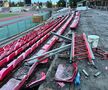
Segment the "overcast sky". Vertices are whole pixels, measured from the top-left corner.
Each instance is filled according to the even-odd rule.
[[[31,0],[33,4],[33,2],[39,2],[37,1],[42,2],[50,1],[50,0]],[[21,1],[25,1],[23,0],[11,0],[12,3],[12,1],[16,2]],[[57,2],[59,0],[51,0],[53,2]],[[10,0],[8,0],[8,1],[9,1]]]

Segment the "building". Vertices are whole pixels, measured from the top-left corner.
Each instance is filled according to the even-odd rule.
[[[81,4],[82,6],[86,6],[87,4],[87,0],[83,0],[79,2],[77,2],[77,4]]]
[[[88,0],[91,7],[92,6],[97,7],[100,8],[98,7],[105,8],[106,7],[107,9],[108,5],[108,0]]]
[[[32,5],[31,0],[24,0],[25,6],[31,6]]]

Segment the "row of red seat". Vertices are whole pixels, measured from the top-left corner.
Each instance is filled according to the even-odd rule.
[[[76,13],[76,16],[80,16],[80,12],[78,10]]]
[[[42,49],[41,54],[47,52],[55,43],[58,39],[58,37],[54,36],[53,37],[53,38],[48,41],[42,48],[41,51]],[[74,16],[74,14],[72,14],[70,18],[68,20],[57,33],[59,35],[61,35],[67,27],[73,18]],[[42,53],[42,51],[43,51],[43,52]],[[37,52],[37,54],[38,54],[38,53]],[[40,53],[39,52],[39,54],[40,54]]]
[[[56,43],[59,38],[55,36],[54,36],[41,48],[37,54],[38,55],[42,54],[46,52],[51,49],[54,44]],[[27,76],[23,78],[20,83],[16,86],[15,90],[19,90],[20,87],[21,89],[21,87],[24,83],[31,75],[38,64],[42,62],[35,62],[29,70],[28,74],[26,75]],[[73,18],[73,14],[68,20],[59,31],[56,32],[60,35],[63,34],[63,33],[66,29],[69,24],[72,20]],[[66,18],[67,19],[69,16],[66,17]],[[62,21],[61,23],[63,23]],[[65,20],[64,19],[64,21],[65,21]],[[64,27],[66,28],[63,28]],[[46,60],[46,59],[45,58],[45,60]]]
[[[40,34],[45,30],[49,28],[54,24],[56,20],[53,21],[47,24],[46,25],[41,27],[37,30],[35,30],[31,32],[19,39],[14,41],[14,42],[11,43],[6,45],[6,46],[1,47],[0,50],[0,60],[4,57],[8,55],[19,48],[20,47],[25,44],[29,41],[33,39],[35,37]]]
[[[9,72],[12,71],[13,69],[16,68],[17,65],[30,54],[35,48],[38,47],[44,40],[49,37],[49,33],[48,32],[53,29],[52,28],[51,29],[48,29],[44,33],[43,35],[46,35],[41,40],[37,41],[37,43],[35,43],[35,40],[37,40],[37,38],[38,38],[38,39],[42,37],[42,36],[40,37],[41,34],[39,35],[39,38],[37,37],[32,40],[32,41],[34,41],[33,43],[31,43],[31,41],[30,42],[24,45],[24,47],[21,47],[18,49],[19,51],[21,53],[20,51],[25,48],[24,47],[25,47],[25,45],[27,45],[27,44],[32,44],[30,45],[32,47],[27,49],[26,51],[19,56],[18,56],[18,58],[14,60],[11,63],[9,63],[6,68],[3,68],[0,70],[0,81],[2,81],[6,75],[8,75]],[[56,24],[54,24],[54,26],[52,26],[54,29],[55,25],[57,25],[58,23],[57,21]],[[15,55],[15,52],[12,53],[12,55]],[[59,22],[62,20],[59,20]],[[10,57],[13,58],[13,56]],[[7,57],[7,59],[9,58]],[[7,62],[7,60],[6,61]],[[58,20],[57,20],[58,21]],[[48,33],[48,34],[47,34]],[[32,46],[31,45],[32,45]],[[13,53],[14,53],[14,54]]]
[[[28,49],[27,49],[25,53],[23,53],[16,59],[9,64],[8,63],[8,68],[7,69],[5,68],[6,69],[3,68],[1,72],[0,78],[1,78],[2,81],[3,79],[7,74],[8,76],[8,73],[14,69],[25,57],[31,53],[31,50],[34,50],[32,49],[38,47],[36,46],[42,44],[40,42],[41,40],[45,41],[43,40],[51,34],[49,33],[47,34],[40,40],[36,43],[31,46],[33,47],[31,47]],[[22,85],[20,84],[24,82],[24,81],[19,84]],[[26,77],[23,78],[26,79]],[[49,32],[48,30],[47,32]],[[63,19],[62,18],[62,20],[63,20]],[[60,21],[61,23],[61,20]],[[58,24],[58,23],[57,22],[57,24]],[[39,44],[39,43],[40,43],[40,44]]]
[[[79,23],[80,17],[80,12],[76,12],[76,13],[75,17],[71,25],[70,26],[71,30],[72,30],[76,29]]]
[[[33,31],[33,32],[29,33],[21,38],[20,39],[13,42],[18,42],[12,46],[10,47],[11,48],[11,47],[15,47],[15,50],[13,52],[12,49],[10,49],[12,52],[10,52],[10,54],[8,53],[9,55],[6,56],[7,56],[0,60],[0,67],[2,67],[6,63],[12,60],[15,57],[20,54],[22,51],[24,51],[27,47],[31,46],[34,42],[37,41],[39,38],[46,34],[46,31],[45,31],[48,28],[42,29],[43,30],[40,29],[36,31]],[[50,31],[52,29],[52,27],[49,27]],[[53,24],[53,27],[54,27],[54,23],[51,24],[51,25]],[[41,30],[41,32],[39,33],[39,30]],[[58,19],[55,24],[58,22]],[[27,38],[30,37],[30,39]],[[17,43],[20,43],[20,44],[17,44]],[[9,47],[8,47],[8,50],[9,50]],[[21,43],[23,43],[22,45]],[[15,47],[17,45],[17,47]],[[33,35],[35,35],[33,36]],[[39,35],[37,36],[37,35]],[[31,38],[31,37],[33,37]],[[20,43],[20,42],[22,42]],[[38,33],[38,34],[37,33]],[[31,36],[31,37],[30,37]],[[9,44],[10,45],[10,44]],[[7,45],[8,46],[8,45]],[[14,46],[15,45],[15,46]]]
[[[26,76],[23,77],[23,79],[21,81],[18,85],[17,84],[14,90],[19,90],[25,82],[30,77],[34,70],[39,63],[36,62],[36,63],[34,63],[29,70]],[[38,54],[41,54],[48,51],[55,44],[58,38],[54,36],[53,38],[50,39],[49,41],[51,41],[47,43],[47,45],[49,45],[49,47],[47,47],[47,49],[45,49],[45,46],[46,44],[42,48],[41,50],[39,50],[39,52],[37,53],[37,56]],[[68,16],[63,20],[63,22],[61,22],[61,26],[68,19],[69,16]],[[56,31],[60,26],[58,27],[59,24],[52,30],[53,31],[53,30]],[[40,52],[42,52],[40,53]],[[58,28],[57,28],[58,27]],[[55,29],[56,28],[56,29]]]

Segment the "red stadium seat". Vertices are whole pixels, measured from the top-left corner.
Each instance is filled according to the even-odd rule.
[[[33,39],[32,41],[33,45],[36,41],[36,39]]]
[[[11,51],[10,47],[12,46],[9,45],[7,45],[3,47],[5,52],[6,52],[6,53],[8,56],[10,49]]]
[[[37,42],[38,47],[41,43],[41,40],[40,40],[38,41]]]
[[[20,55],[18,58],[13,61],[14,63],[13,64],[13,68],[14,68],[24,59],[23,56],[24,55]]]
[[[5,56],[7,55],[7,51],[6,53],[3,48],[0,48],[0,59],[1,59]]]
[[[15,52],[12,52],[7,58],[7,62],[12,61],[10,60],[14,59],[15,55]]]
[[[30,48],[28,49],[27,49],[24,55],[24,59],[25,58],[31,53],[31,48]]]
[[[1,59],[7,55],[7,53],[6,52],[2,52],[0,55],[0,59]]]
[[[2,81],[9,72],[7,68],[4,68],[0,70],[0,81]]]
[[[22,46],[20,49],[19,47],[19,49],[15,51],[15,55],[17,56],[17,55],[21,54],[21,53],[23,50]]]
[[[37,47],[37,43],[36,43],[31,47],[31,51],[34,51]]]
[[[7,65],[10,71],[14,70],[13,69],[13,66],[14,62],[13,61],[11,62]]]
[[[43,50],[48,51],[49,50],[49,46],[50,45],[46,44],[42,47]]]
[[[49,36],[47,35],[46,35],[41,39],[41,43],[42,42],[46,41]]]
[[[29,46],[32,46],[33,42],[32,39],[29,43]]]
[[[40,39],[41,35],[38,35],[37,38]]]
[[[36,36],[34,39],[35,43],[38,39]]]
[[[7,63],[7,57],[3,58],[5,59],[0,60],[0,67],[1,67],[6,64],[4,63]]]
[[[16,50],[20,47],[20,43],[18,42],[17,42],[14,48],[14,50]]]
[[[7,76],[8,76],[9,73],[13,70],[13,66],[12,65],[8,65],[8,67],[6,68],[2,68],[0,71],[0,81],[1,81]]]
[[[23,46],[21,47],[24,49],[25,49],[29,46],[26,44]]]

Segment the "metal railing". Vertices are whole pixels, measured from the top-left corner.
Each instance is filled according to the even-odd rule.
[[[27,30],[33,27],[39,23],[33,23],[32,21],[32,17],[28,17],[20,20],[16,20],[18,21],[8,23],[3,25],[0,25],[0,41],[1,41],[15,35],[22,32]]]

